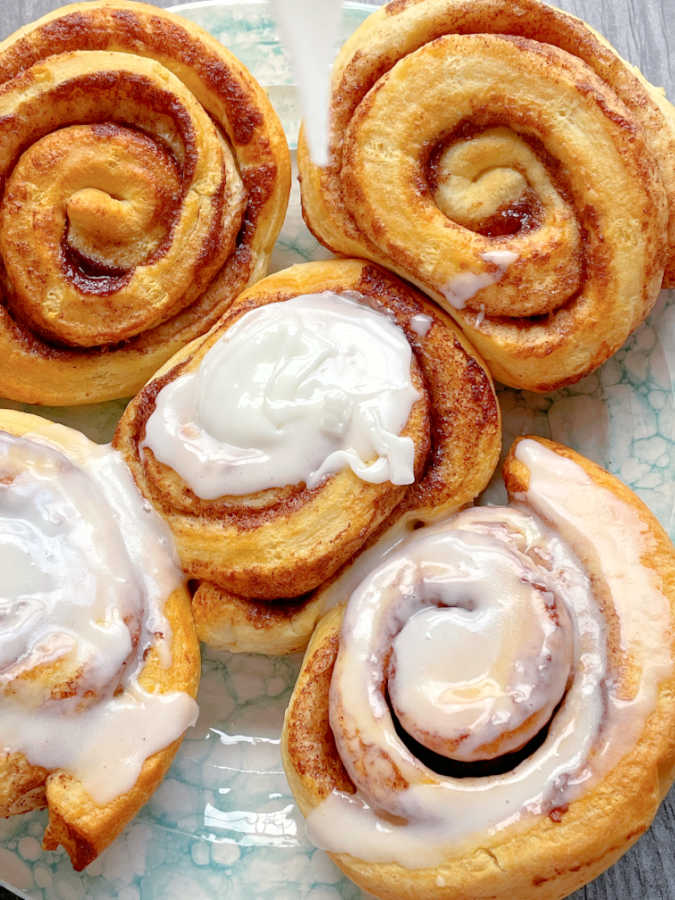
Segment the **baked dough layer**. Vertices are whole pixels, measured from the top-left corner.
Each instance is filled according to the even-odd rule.
[[[488,363],[495,378],[514,387],[546,392],[578,380],[612,355],[651,310],[660,289],[675,280],[675,112],[661,92],[651,86],[585,23],[534,0],[414,0],[391,3],[373,13],[344,45],[333,69],[331,110],[333,127],[329,167],[313,166],[303,137],[298,153],[305,220],[318,239],[335,252],[372,258],[414,282],[449,311]]]
[[[396,864],[370,863],[345,854],[329,854],[339,867],[362,888],[385,900],[411,897],[461,900],[523,898],[558,900],[593,879],[622,855],[649,827],[675,776],[675,731],[673,724],[675,677],[672,673],[660,682],[656,702],[639,737],[617,764],[581,796],[553,815],[540,814],[517,825],[481,835],[472,845],[433,868],[408,869]],[[289,785],[305,817],[334,790],[354,794],[355,788],[338,754],[329,719],[331,676],[340,645],[340,631],[345,604],[329,611],[314,630],[286,715],[282,738],[282,755]],[[568,448],[540,438],[530,438],[582,467],[595,484],[605,488],[638,515],[644,541],[643,565],[655,574],[671,611],[671,624],[675,619],[675,549],[653,515],[631,491],[603,469]],[[522,498],[529,485],[529,469],[515,457],[516,441],[503,467],[510,498]],[[624,650],[608,619],[608,651],[614,658],[619,676],[630,686],[635,662]],[[675,630],[663,635],[675,659]],[[600,590],[602,578],[595,580],[595,567],[591,561],[589,572],[595,590]],[[371,756],[372,769],[376,771],[375,756]],[[375,750],[364,746],[364,754]]]
[[[199,637],[217,647],[249,652],[284,653],[304,648],[321,610],[322,598],[311,594],[360,552],[381,530],[409,513],[458,508],[471,501],[489,480],[497,461],[500,442],[500,416],[492,382],[481,360],[445,313],[390,273],[362,260],[334,260],[298,265],[272,275],[245,291],[208,335],[179,351],[150,381],[124,412],[113,442],[126,459],[142,492],[166,519],[174,533],[184,571],[197,582],[193,605]],[[391,315],[405,333],[413,351],[412,378],[420,393],[402,434],[412,437],[415,445],[415,483],[408,487],[364,482],[346,468],[311,490],[303,483],[242,496],[200,500],[173,470],[158,461],[147,447],[141,450],[147,421],[154,408],[157,394],[166,383],[196,368],[208,350],[242,314],[261,305],[321,291],[356,291],[368,304]],[[414,330],[414,316],[427,316],[429,328],[424,335]]]
[[[0,253],[3,265],[0,311],[0,394],[29,403],[72,405],[131,396],[174,351],[210,328],[241,290],[265,275],[270,254],[285,215],[290,184],[289,154],[282,127],[263,89],[237,59],[199,27],[157,7],[120,0],[68,5],[19,30],[0,45],[0,171],[6,185],[0,215]]]

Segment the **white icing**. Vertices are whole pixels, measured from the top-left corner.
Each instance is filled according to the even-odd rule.
[[[543,589],[539,573],[526,555],[512,551],[501,538],[458,530],[433,543],[425,541],[424,556],[412,576],[419,585],[407,610],[397,610],[397,617],[408,619],[393,640],[389,694],[392,706],[406,732],[432,750],[457,760],[468,761],[493,758],[520,748],[546,724],[565,691],[572,664],[573,630],[567,613],[551,591]],[[402,584],[398,581],[387,597],[380,595],[379,603],[395,602]]]
[[[346,566],[341,570],[339,575],[327,584],[319,588],[317,594],[321,601],[321,610],[323,614],[338,605],[347,601],[358,585],[416,530],[424,525],[429,525],[448,517],[448,511],[431,507],[423,510],[418,509],[406,512],[391,526],[384,531],[372,544],[362,551]]]
[[[510,265],[518,259],[518,254],[512,251],[504,250],[493,250],[481,254],[483,260],[487,262],[492,263],[498,266],[502,269],[502,274],[508,267]]]
[[[370,546],[356,556],[354,560],[341,570],[339,575],[326,585],[319,588],[317,594],[320,598],[322,614],[347,601],[353,592],[368,574],[396,549],[412,530],[404,516],[388,529]]]
[[[197,705],[186,693],[148,694],[135,682],[147,647],[155,645],[163,665],[170,664],[170,628],[162,610],[164,600],[181,582],[168,528],[139,494],[121,457],[108,447],[98,447],[72,431],[67,448],[49,444],[41,438],[19,438],[0,432],[0,569],[3,573],[0,603],[0,747],[23,753],[32,764],[65,770],[78,777],[95,802],[104,803],[132,787],[145,759],[177,738],[196,719]],[[20,677],[48,661],[60,665],[67,696],[53,697],[40,681]]]
[[[482,273],[462,272],[455,276],[445,289],[443,293],[447,301],[456,309],[463,309],[467,301],[483,289],[500,281],[509,266],[518,259],[518,253],[506,250],[494,250],[480,254],[483,260],[497,267],[495,271]]]
[[[671,674],[673,666],[670,646],[673,627],[668,600],[661,591],[661,574],[642,564],[642,555],[652,549],[647,529],[636,510],[607,489],[597,485],[581,466],[531,439],[521,440],[516,449],[516,458],[527,466],[530,473],[527,502],[534,511],[553,524],[563,537],[574,546],[582,561],[593,560],[609,590],[621,632],[621,652],[641,666],[640,677],[636,680],[635,694],[626,702],[610,692],[609,699],[612,705],[611,726],[605,735],[607,764],[618,759],[617,750],[622,750],[639,736],[645,719],[654,706],[660,682]]]
[[[410,318],[410,326],[416,334],[422,337],[426,336],[430,329],[433,321],[431,317],[425,314],[416,314]]]
[[[326,166],[329,160],[328,155],[330,98],[330,68],[335,52],[342,9],[342,0],[312,0],[311,4],[303,0],[273,0],[273,6],[281,37],[290,57],[303,111],[303,121],[311,157],[315,165]]]
[[[467,511],[442,524],[420,531],[388,552],[383,561],[353,592],[346,611],[331,689],[331,723],[342,760],[359,791],[356,796],[335,792],[311,812],[308,821],[311,838],[322,848],[373,862],[395,862],[412,868],[434,866],[478,839],[572,801],[618,762],[636,741],[653,706],[660,681],[673,672],[668,637],[672,627],[668,602],[661,592],[659,575],[641,565],[641,554],[650,547],[638,514],[609,491],[595,484],[579,466],[530,440],[519,443],[516,456],[531,469],[526,504],[554,526],[554,532],[537,516],[514,508],[483,507]],[[521,557],[524,575],[536,569],[537,590],[548,590],[567,611],[574,630],[574,675],[542,745],[511,771],[501,775],[457,779],[440,776],[425,767],[398,738],[383,691],[382,650],[403,643],[407,660],[401,669],[396,661],[396,678],[401,677],[407,706],[420,731],[443,732],[445,709],[434,710],[428,701],[444,694],[436,685],[455,681],[483,686],[497,645],[508,650],[504,659],[513,665],[512,641],[524,640],[520,671],[522,684],[542,708],[554,701],[561,680],[560,660],[553,663],[548,686],[540,681],[538,622],[509,626],[510,616],[501,619],[505,629],[500,640],[494,613],[516,586],[503,562]],[[621,697],[607,670],[606,632],[597,597],[583,568],[584,558],[599,563],[618,618],[622,648],[639,668],[632,698]],[[472,613],[441,609],[435,604],[448,598],[474,601],[473,622],[457,622]],[[437,638],[433,621],[447,614],[454,616],[459,633],[442,625]],[[395,791],[387,780],[392,768],[410,787]],[[490,555],[501,541],[504,557],[496,570]],[[565,657],[569,648],[564,635],[554,652]],[[431,636],[415,623],[415,619],[432,621]],[[366,765],[356,765],[364,747],[369,751]],[[468,549],[476,541],[485,548],[472,554]],[[512,726],[492,721],[487,730]],[[568,540],[581,555],[581,563],[569,548]],[[459,693],[453,686],[450,697],[454,705]],[[528,594],[526,583],[514,593]]]
[[[324,292],[266,305],[250,311],[237,320],[207,352],[197,371],[180,376],[161,390],[146,427],[145,443],[159,460],[174,469],[200,498],[211,499],[226,495],[239,495],[304,482],[312,489],[326,477],[349,466],[362,481],[407,484],[414,482],[414,445],[411,437],[400,437],[418,393],[411,381],[412,350],[402,330],[387,316],[346,295]]]

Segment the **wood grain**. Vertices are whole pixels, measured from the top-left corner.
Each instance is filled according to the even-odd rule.
[[[583,18],[609,38],[621,53],[632,62],[640,65],[645,75],[657,85],[664,85],[671,99],[675,94],[675,74],[672,61],[673,23],[675,19],[675,0],[558,0],[557,5],[571,13]],[[675,900],[675,788],[664,802],[653,826],[625,856],[605,874],[573,895],[571,900]],[[0,40],[22,25],[31,21],[63,4],[57,0],[0,0]],[[173,5],[172,0],[146,0],[162,7]],[[10,900],[14,895],[0,887],[0,900]],[[376,0],[365,0],[376,5]]]

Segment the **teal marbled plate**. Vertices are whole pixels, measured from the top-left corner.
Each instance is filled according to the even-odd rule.
[[[189,731],[172,767],[159,789],[115,843],[81,874],[74,873],[65,852],[43,853],[40,844],[47,814],[40,812],[0,821],[0,880],[26,897],[48,900],[103,900],[208,900],[221,896],[233,900],[356,900],[363,896],[323,854],[306,841],[303,820],[290,795],[280,762],[279,739],[283,715],[299,667],[300,657],[277,659],[209,652],[204,653],[199,723]],[[674,384],[675,334],[675,292],[663,293],[652,315],[619,352],[598,371],[572,387],[544,396],[508,389],[500,390],[506,449],[516,434],[535,432],[570,445],[623,479],[651,508],[675,538],[674,494],[675,446]],[[296,99],[288,62],[280,46],[267,3],[217,1],[179,6],[180,13],[202,25],[229,47],[267,88],[294,148],[298,122]],[[288,216],[271,260],[273,270],[301,261],[328,257],[303,224],[295,179]],[[109,440],[125,402],[67,409],[31,408],[38,413],[80,429],[97,441]],[[364,4],[345,3],[343,39],[373,10]],[[485,495],[492,502],[500,502],[502,489],[497,477]],[[4,401],[3,406],[32,409],[23,405]]]

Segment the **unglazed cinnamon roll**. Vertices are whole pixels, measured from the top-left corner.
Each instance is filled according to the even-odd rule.
[[[0,304],[0,395],[31,403],[71,405],[132,395],[176,349],[209,329],[243,288],[262,277],[285,213],[290,181],[289,155],[282,128],[262,88],[226,49],[195,25],[153,6],[113,0],[65,6],[0,43],[0,176],[4,189],[0,210],[1,299]]]
[[[476,507],[416,534],[384,556],[319,624],[311,641],[286,716],[282,746],[288,781],[308,822],[310,835],[359,886],[382,898],[417,898],[559,900],[609,866],[647,829],[675,774],[675,550],[652,514],[623,484],[569,449],[542,439],[518,439],[507,458],[504,474],[512,504],[507,507]]]
[[[675,285],[675,111],[664,97],[616,54],[603,38],[579,20],[533,0],[395,0],[372,14],[346,43],[336,61],[332,78],[332,134],[328,167],[313,166],[303,139],[298,150],[305,221],[320,240],[336,252],[366,257],[394,269],[433,297],[452,314],[502,383],[545,392],[576,381],[614,353],[651,310],[661,286]]]
[[[172,528],[185,573],[199,583],[192,604],[199,636],[209,644],[234,650],[282,653],[304,648],[324,602],[312,592],[358,553],[387,523],[428,510],[453,510],[471,501],[489,480],[499,453],[500,417],[489,373],[448,316],[410,287],[377,266],[355,259],[299,265],[270,276],[242,294],[213,331],[176,354],[127,407],[113,442],[123,454],[143,494],[153,502]]]
[[[200,659],[187,590],[175,559],[169,530],[138,492],[118,453],[92,443],[71,429],[22,413],[3,411],[0,415],[0,562],[2,593],[0,624],[0,816],[8,816],[47,806],[50,815],[42,846],[51,850],[62,844],[78,871],[92,861],[117,835],[157,787],[171,762],[185,730],[196,720]]]

